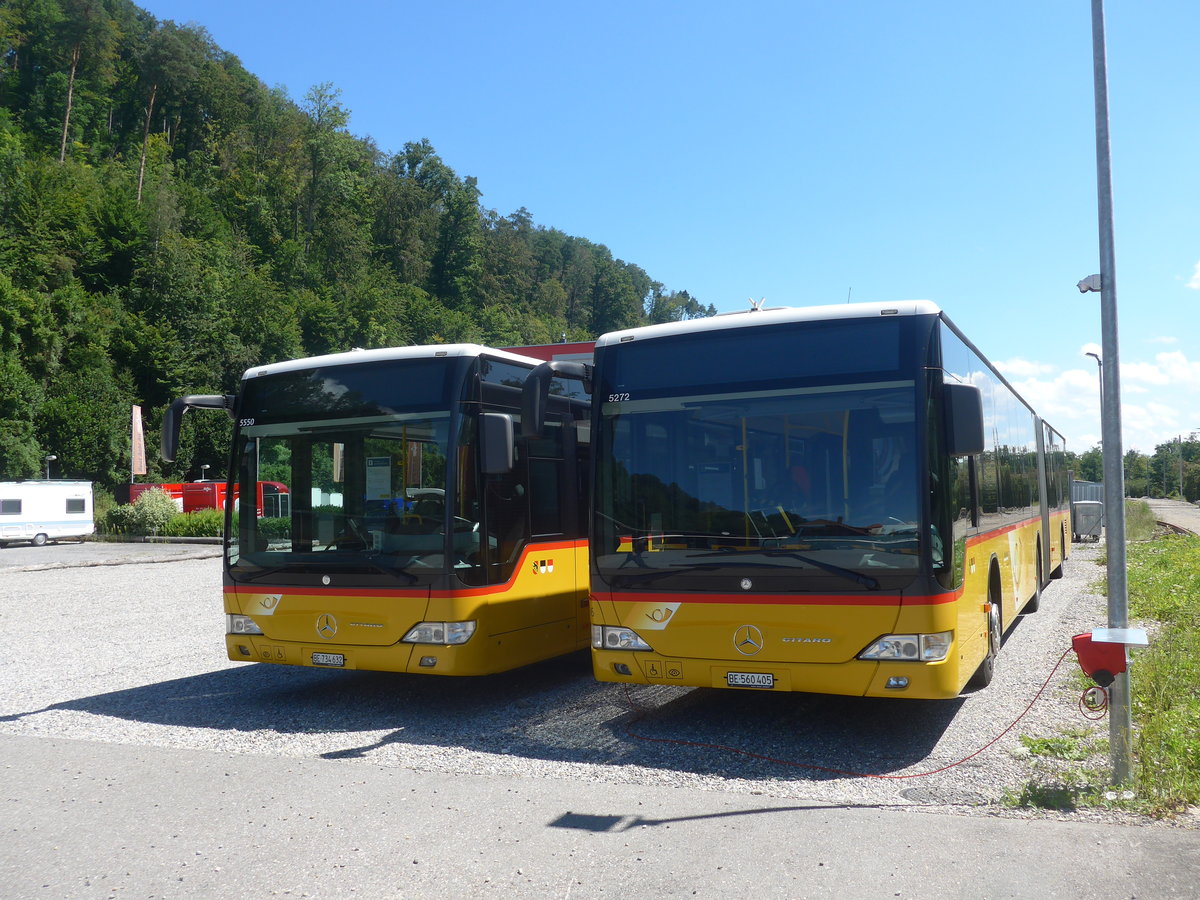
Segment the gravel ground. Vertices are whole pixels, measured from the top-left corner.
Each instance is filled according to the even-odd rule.
[[[1025,711],[1077,633],[1104,624],[1104,600],[1094,592],[1103,546],[1076,546],[1064,577],[1044,590],[1041,611],[1020,620],[1006,637],[996,679],[988,689],[949,701],[872,700],[666,687],[625,687],[594,683],[586,653],[484,679],[455,679],[244,664],[224,659],[219,558],[182,558],[168,563],[9,570],[0,579],[0,623],[11,647],[0,663],[0,732],[275,757],[341,759],[427,771],[689,787],[846,805],[899,806],[942,812],[1136,822],[1129,814],[1100,810],[1052,814],[1008,809],[1001,800],[1020,791],[1047,765],[1022,750],[1019,735],[1049,736],[1089,729],[1106,738],[1107,720],[1094,723],[1081,717],[1074,654],[1063,659],[1041,698]],[[1107,772],[1106,753],[1091,765]]]

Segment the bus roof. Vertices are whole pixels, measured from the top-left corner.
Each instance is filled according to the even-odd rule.
[[[596,340],[597,348],[632,340],[642,340],[693,333],[809,321],[818,321],[886,316],[938,315],[941,308],[929,300],[906,300],[887,303],[861,303],[804,307],[792,307],[757,309],[722,314],[712,317],[660,324],[607,333]]]
[[[433,357],[475,357],[486,354],[491,357],[535,366],[540,360],[475,344],[445,344],[364,350],[360,349],[339,353],[291,360],[252,367],[244,373],[243,380],[290,371],[389,360],[417,359]]]

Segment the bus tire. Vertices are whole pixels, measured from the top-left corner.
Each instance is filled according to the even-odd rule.
[[[39,533],[33,537],[32,542],[33,545],[39,547],[43,546],[47,543],[48,537],[45,533]]]
[[[1002,623],[999,600],[990,592],[987,617],[988,629],[988,652],[979,667],[968,682],[968,686],[975,689],[981,689],[988,686],[992,682],[995,672],[997,659],[1002,639]]]

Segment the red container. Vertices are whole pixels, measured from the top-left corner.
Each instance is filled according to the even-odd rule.
[[[1106,687],[1111,684],[1116,675],[1126,671],[1127,665],[1127,648],[1124,643],[1104,642],[1095,641],[1091,632],[1073,636],[1072,644],[1083,672],[1101,686]]]

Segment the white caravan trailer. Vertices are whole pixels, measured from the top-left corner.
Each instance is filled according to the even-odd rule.
[[[0,549],[13,542],[30,542],[36,546],[42,546],[49,540],[80,537],[95,533],[92,483],[87,481],[32,480],[19,482],[0,482]]]

